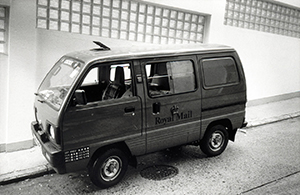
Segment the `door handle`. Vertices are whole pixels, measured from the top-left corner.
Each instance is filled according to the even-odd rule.
[[[159,114],[160,112],[160,106],[161,106],[160,102],[155,102],[157,103],[153,103],[152,107],[153,111],[153,115]]]
[[[128,114],[135,115],[135,107],[129,106],[131,107],[126,107],[124,110],[125,114]]]

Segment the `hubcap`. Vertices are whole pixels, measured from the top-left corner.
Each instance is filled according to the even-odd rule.
[[[121,171],[122,166],[122,162],[120,158],[117,156],[112,156],[108,158],[107,158],[105,162],[103,164],[100,171],[101,178],[106,181],[111,181],[117,178]]]
[[[213,151],[217,151],[218,150],[223,146],[224,142],[224,135],[221,131],[218,131],[214,132],[211,136],[211,137],[209,141],[210,146]]]

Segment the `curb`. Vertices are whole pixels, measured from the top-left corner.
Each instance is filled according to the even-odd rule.
[[[0,176],[0,185],[5,185],[21,181],[28,179],[34,178],[42,176],[46,174],[51,174],[56,172],[49,166],[51,165],[41,165],[39,166],[23,170],[20,170],[8,173],[5,174]]]
[[[273,123],[278,122],[285,120],[291,119],[295,118],[300,117],[300,111],[297,112],[283,115],[269,118],[260,120],[252,121],[253,122],[248,122],[248,124],[244,129],[252,128],[255,127],[264,125]]]

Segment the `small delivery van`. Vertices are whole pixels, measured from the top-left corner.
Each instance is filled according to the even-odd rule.
[[[129,165],[137,166],[136,157],[142,155],[164,149],[187,144],[199,145],[202,151],[208,156],[220,155],[225,149],[229,140],[234,141],[237,129],[245,127],[246,82],[241,62],[236,51],[228,46],[195,44],[181,45],[125,47],[112,49],[99,42],[94,42],[98,45],[96,49],[71,53],[64,56],[53,66],[40,85],[37,92],[34,104],[35,120],[31,125],[32,131],[41,148],[43,154],[49,163],[57,173],[65,173],[87,168],[92,182],[101,188],[107,188],[116,184],[122,179]]]

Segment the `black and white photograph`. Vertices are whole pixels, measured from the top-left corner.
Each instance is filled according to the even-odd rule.
[[[131,194],[146,195],[300,195],[300,0],[69,0],[0,0],[0,195],[80,194],[89,195]]]

